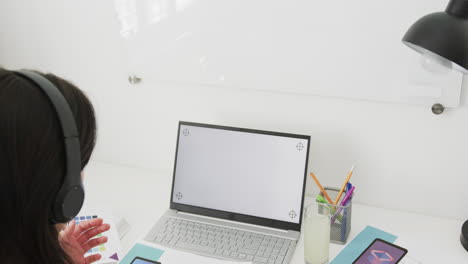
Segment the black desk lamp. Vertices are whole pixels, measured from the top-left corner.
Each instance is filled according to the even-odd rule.
[[[428,55],[436,60],[440,63],[452,69],[468,75],[468,0],[451,0],[449,3],[445,12],[437,12],[424,16],[411,26],[403,38],[402,42],[423,55]]]
[[[411,26],[403,38],[402,42],[423,55],[428,57],[444,66],[468,75],[468,0],[450,0],[445,12],[437,12],[424,16]],[[466,221],[462,228],[462,233],[460,239],[463,246],[468,252],[468,221]]]

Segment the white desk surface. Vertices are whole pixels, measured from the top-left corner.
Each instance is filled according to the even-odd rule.
[[[109,207],[116,216],[124,217],[130,224],[132,230],[122,239],[122,246],[125,253],[136,239],[141,239],[163,213],[168,209],[172,179],[171,172],[159,173],[143,169],[126,167],[97,162],[91,162],[85,172],[86,202],[89,206]],[[398,236],[396,243],[408,249],[408,255],[418,259],[423,264],[443,264],[447,263],[454,264],[468,263],[468,253],[464,250],[459,241],[460,232],[463,221],[454,219],[434,217],[373,207],[354,203],[351,234],[348,241],[352,240],[365,226],[370,225]],[[303,239],[301,239],[292,260],[291,264],[303,264]],[[331,244],[330,251],[330,261],[339,253],[343,246]]]

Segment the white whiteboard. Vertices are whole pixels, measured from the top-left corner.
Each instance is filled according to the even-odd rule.
[[[431,72],[424,69],[421,64],[421,56],[401,43],[401,39],[411,24],[424,15],[432,12],[444,10],[446,0],[396,0],[392,1],[376,0],[351,1],[347,0],[326,1],[298,0],[115,0],[116,12],[121,25],[121,35],[126,45],[132,70],[149,82],[157,81],[263,90],[384,101],[424,104],[442,103],[447,106],[458,106],[462,79],[462,74],[453,71]]]

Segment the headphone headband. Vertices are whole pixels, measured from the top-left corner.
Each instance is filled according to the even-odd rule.
[[[39,74],[31,71],[22,70],[15,73],[18,75],[30,81],[40,88],[48,98],[56,113],[62,129],[66,159],[66,173],[61,187],[54,200],[52,207],[52,215],[51,222],[56,223],[64,223],[69,221],[77,215],[81,208],[84,201],[84,190],[81,179],[81,155],[78,130],[76,124],[75,119],[68,103],[62,94],[56,86],[46,78]]]

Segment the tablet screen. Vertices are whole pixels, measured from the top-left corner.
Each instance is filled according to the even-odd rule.
[[[407,250],[385,241],[377,239],[361,254],[361,256],[352,263],[354,264],[395,264],[399,262],[407,252]]]

